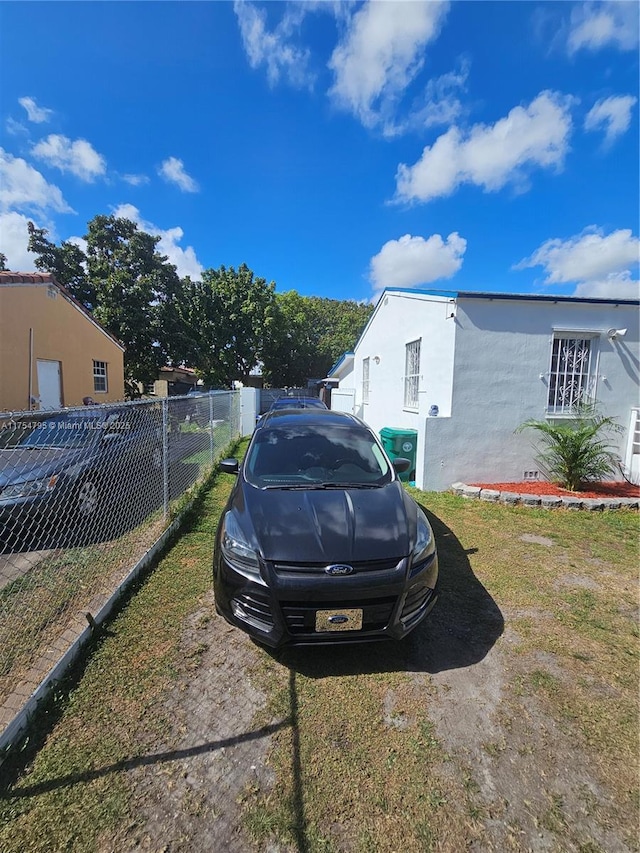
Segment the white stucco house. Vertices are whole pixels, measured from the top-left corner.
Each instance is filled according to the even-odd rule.
[[[640,398],[639,301],[396,288],[385,290],[352,353],[346,353],[328,374],[340,380],[332,395],[332,408],[352,411],[378,432],[385,427],[417,430],[415,485],[423,489],[441,491],[460,481],[468,483],[509,482],[537,477],[533,431],[514,432],[524,420],[570,418],[572,409],[581,398],[596,401],[600,412],[615,417],[624,430],[614,441],[628,473],[639,476],[640,444]]]

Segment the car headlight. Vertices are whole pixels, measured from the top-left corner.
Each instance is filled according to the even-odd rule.
[[[54,475],[43,479],[29,481],[7,486],[0,491],[0,499],[5,499],[36,496],[51,491],[55,486],[59,475]]]
[[[257,553],[249,544],[233,512],[227,512],[224,518],[221,536],[221,547],[224,558],[230,564],[232,568],[251,580],[263,583],[260,573],[260,566]]]
[[[433,553],[434,547],[432,530],[426,517],[423,511],[418,508],[417,513],[417,523],[416,540],[412,554],[412,565],[416,565],[425,560]]]

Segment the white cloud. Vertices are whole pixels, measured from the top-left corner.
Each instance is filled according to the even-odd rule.
[[[0,250],[7,258],[7,268],[15,272],[33,272],[35,268],[35,262],[36,256],[27,250],[29,236],[27,226],[29,221],[33,221],[33,219],[15,211],[0,214]],[[51,239],[51,232],[48,238]]]
[[[44,123],[48,122],[53,112],[51,109],[40,107],[37,104],[34,98],[28,97],[21,97],[18,101],[21,106],[26,110],[29,121],[36,123]]]
[[[161,238],[157,246],[159,253],[167,256],[170,263],[176,266],[178,275],[182,277],[189,276],[194,280],[198,280],[202,277],[203,268],[197,258],[193,247],[189,246],[184,249],[178,245],[184,235],[183,230],[179,227],[164,230],[141,218],[139,210],[132,204],[121,204],[113,212],[114,216],[128,219],[136,223],[140,229],[148,233]]]
[[[570,55],[581,49],[594,51],[610,46],[623,50],[633,50],[638,46],[639,36],[638,3],[627,0],[620,2],[606,2],[587,2],[574,7],[571,14],[568,48]]]
[[[62,135],[52,134],[37,144],[32,149],[32,155],[63,172],[70,172],[85,182],[93,182],[96,178],[105,174],[106,170],[106,160],[92,146],[88,141],[81,139],[73,141]]]
[[[51,209],[61,213],[70,213],[74,212],[65,201],[60,190],[57,186],[48,183],[43,175],[21,158],[17,158],[0,148],[0,210],[21,209],[33,209],[42,210]]]
[[[27,126],[9,116],[6,121],[5,127],[8,134],[14,136],[28,136],[29,132]]]
[[[296,88],[311,88],[314,78],[308,69],[309,51],[296,46],[292,43],[292,39],[308,11],[314,11],[319,8],[318,4],[287,4],[284,15],[279,24],[270,32],[267,28],[267,13],[246,0],[235,0],[234,9],[239,25],[244,48],[252,68],[266,67],[268,83],[273,86],[283,78]]]
[[[138,186],[143,185],[149,183],[149,180],[148,176],[141,174],[125,174],[121,176],[125,182],[133,186]]]
[[[86,255],[88,246],[87,242],[84,238],[80,237],[72,236],[63,242],[75,245]]]
[[[184,192],[189,192],[193,193],[199,191],[199,187],[196,181],[188,175],[184,169],[183,161],[174,157],[168,157],[161,165],[158,172],[161,177],[168,182],[176,185]]]
[[[427,128],[442,125],[451,125],[466,112],[459,95],[466,87],[470,66],[469,60],[465,58],[460,61],[457,69],[429,80],[422,95],[415,100],[408,110],[406,116],[400,120],[395,119],[390,109],[384,121],[382,131],[385,136],[392,137],[411,130],[421,131]]]
[[[632,268],[638,264],[640,257],[640,242],[629,229],[620,229],[607,235],[595,226],[590,226],[581,233],[565,240],[554,238],[543,243],[531,256],[520,261],[513,269],[542,266],[546,273],[545,284],[556,284],[577,283],[576,295],[602,295],[621,298],[623,293],[628,294],[636,284],[632,280]]]
[[[470,67],[468,60],[463,60],[458,70],[450,72],[428,81],[425,94],[425,106],[416,117],[427,127],[438,125],[450,125],[463,113],[463,108],[458,96],[458,92],[465,89]]]
[[[633,279],[629,270],[621,273],[614,273],[601,280],[579,283],[573,295],[579,297],[601,298],[606,299],[640,299],[640,281]]]
[[[593,131],[602,128],[605,132],[605,145],[609,146],[628,129],[631,121],[631,112],[637,101],[637,97],[629,96],[613,96],[598,101],[587,114],[584,126],[586,131]]]
[[[486,192],[497,191],[509,183],[514,183],[521,189],[525,188],[528,171],[533,167],[561,169],[563,165],[572,125],[569,109],[570,99],[554,92],[542,92],[526,107],[519,106],[512,109],[509,114],[492,125],[476,124],[465,134],[456,127],[452,127],[431,146],[425,147],[419,161],[411,167],[400,163],[396,176],[396,199],[402,201],[428,201],[434,198],[451,195],[460,185],[468,183],[483,187]]]
[[[384,244],[379,253],[371,259],[369,278],[375,289],[380,290],[386,287],[417,287],[437,280],[451,278],[461,267],[468,242],[455,231],[444,240],[438,233],[426,238],[406,234],[398,240],[391,240]]]
[[[352,112],[367,127],[388,123],[393,115],[396,103],[424,65],[424,46],[437,38],[449,7],[448,2],[417,0],[409,3],[371,2],[364,5],[351,17],[344,39],[334,50],[329,65],[336,78],[330,93],[342,107]]]

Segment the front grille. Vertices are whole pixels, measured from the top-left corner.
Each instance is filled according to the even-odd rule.
[[[316,611],[320,609],[327,610],[362,609],[363,613],[362,631],[370,631],[381,630],[386,627],[390,620],[397,600],[394,596],[385,598],[379,598],[371,600],[357,600],[323,601],[321,607],[317,603],[299,602],[281,602],[281,608],[289,632],[296,635],[315,634],[315,625]]]
[[[275,571],[279,574],[323,574],[328,566],[333,564],[329,562],[324,562],[320,563],[316,562],[310,563],[297,562],[293,563],[285,562],[278,562],[273,564]],[[390,571],[398,568],[401,564],[404,558],[386,558],[388,559],[352,562],[344,561],[354,569],[354,573],[363,572]],[[341,561],[333,561],[337,563]]]
[[[239,594],[233,599],[243,610],[246,614],[254,619],[267,625],[272,628],[274,623],[269,599],[267,595],[257,592],[244,592]]]

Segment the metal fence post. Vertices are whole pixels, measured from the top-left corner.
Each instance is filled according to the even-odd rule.
[[[162,403],[162,441],[163,451],[162,455],[163,463],[163,516],[165,520],[168,518],[169,512],[169,427],[168,398],[163,398]]]
[[[211,391],[209,393],[209,423],[210,445],[210,463],[213,467],[214,461],[214,416],[213,395]]]

